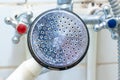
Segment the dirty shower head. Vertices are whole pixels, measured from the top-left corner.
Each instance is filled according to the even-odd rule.
[[[89,42],[89,38],[88,31],[85,24],[84,23],[81,18],[74,13],[72,12],[60,9],[54,9],[45,12],[37,17],[32,24],[29,30],[28,35],[28,46],[32,55],[38,63],[47,68],[52,69],[59,70],[63,70],[68,69],[78,64],[84,57],[88,49]]]

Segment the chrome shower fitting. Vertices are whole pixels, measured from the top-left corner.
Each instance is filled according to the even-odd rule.
[[[111,37],[114,39],[118,39],[118,33],[117,28],[120,26],[118,26],[120,23],[120,17],[117,16],[112,14],[111,9],[110,11],[110,7],[106,6],[103,8],[103,13],[105,14],[101,16],[101,22],[98,24],[97,24],[93,27],[95,31],[99,31],[103,29],[108,29],[111,33]]]
[[[30,10],[29,12],[25,12],[19,15],[15,15],[15,19],[14,19],[10,17],[6,17],[5,19],[5,23],[9,25],[13,26],[13,27],[15,30],[15,34],[13,38],[12,39],[13,43],[17,44],[18,42],[19,44],[20,38],[20,37],[27,33],[29,26],[31,23],[32,22],[31,19],[33,16],[33,14]]]
[[[119,17],[120,19],[120,6],[118,0],[109,0],[111,6],[114,16]],[[120,23],[117,28],[118,36],[118,80],[120,80]]]
[[[58,7],[64,9],[72,11],[73,9],[73,0],[57,0]]]
[[[72,8],[71,10],[72,4],[71,6],[72,0],[58,0],[58,7],[54,9],[49,10],[39,15],[34,21],[31,25],[31,26],[28,32],[27,43],[28,41],[28,47],[34,59],[41,65],[46,68],[54,70],[65,70],[73,67],[79,63],[85,56],[88,49],[89,43],[89,34],[85,24],[83,21],[76,13],[72,12]]]
[[[111,6],[114,16],[118,16],[119,18],[120,14],[120,8],[118,0],[109,0],[109,2]]]
[[[113,14],[111,12],[109,7],[105,6],[103,10],[104,14],[104,18],[102,22],[99,24],[94,26],[94,30],[97,31],[98,31],[105,28],[110,30],[111,34],[112,32],[112,37],[113,39],[117,39],[118,41],[118,80],[120,80],[120,6],[118,0],[108,0],[111,6]]]

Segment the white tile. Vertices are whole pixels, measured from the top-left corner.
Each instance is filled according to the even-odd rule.
[[[94,0],[94,2],[101,3],[105,3],[109,1],[107,0]]]
[[[94,0],[94,2],[99,3],[108,3],[108,0]],[[120,0],[116,0],[119,1],[120,1]]]
[[[0,77],[0,80],[4,80],[4,79]]]
[[[94,0],[94,2],[103,3],[108,3],[108,0]],[[116,0],[119,1],[120,1],[120,0]]]
[[[0,6],[1,13],[0,18],[1,18],[0,27],[0,38],[1,36],[0,41],[0,53],[1,51],[0,56],[0,66],[16,66],[23,62],[25,58],[25,49],[24,44],[25,46],[24,42],[25,42],[24,38],[22,38],[20,43],[16,45],[13,44],[11,40],[11,38],[12,38],[14,34],[14,30],[13,27],[6,24],[5,25],[4,18],[9,16],[13,16],[14,13],[16,13],[16,11],[21,10],[22,12],[23,8],[23,7],[18,6],[12,7],[14,6]]]
[[[42,13],[51,9],[52,9],[56,8],[56,4],[44,4],[40,5],[31,5],[33,6],[29,9],[32,10],[34,14],[34,18],[35,18]]]
[[[99,59],[97,59],[99,63],[104,63],[117,62],[117,48],[118,50],[117,45],[117,40],[113,40],[111,37],[111,33],[107,30],[103,30],[99,32],[98,35],[98,42],[97,47],[98,47],[97,51],[98,55],[97,58]]]
[[[10,74],[15,70],[13,69],[0,69],[0,80],[2,79],[6,80],[4,79],[8,78]]]
[[[42,75],[37,78],[36,80],[86,80],[86,68],[83,66],[77,66],[73,68],[68,70],[62,71],[52,71]]]
[[[86,8],[82,8],[82,5],[80,4],[74,4],[73,7],[73,11],[78,14],[89,14],[89,11],[91,11]]]
[[[0,3],[21,3],[25,2],[25,0],[0,0]]]
[[[57,0],[28,0],[28,2],[57,2]],[[74,2],[78,2],[87,1],[92,1],[90,0],[74,0]]]
[[[118,70],[117,64],[112,64],[114,65],[104,65],[98,66],[97,71],[97,80],[117,80],[118,79],[117,75],[118,77],[118,72],[117,68]]]
[[[80,63],[81,64],[87,64],[87,53],[86,55]]]
[[[28,2],[48,2],[46,3],[51,2],[57,2],[57,0],[28,0]],[[78,1],[76,2],[81,1],[87,1],[85,0],[74,0],[75,2]]]
[[[56,2],[58,0],[26,0],[29,2]]]
[[[92,6],[91,3],[87,4],[78,3],[74,3],[73,7],[73,11],[79,15],[82,14],[81,16],[84,15],[89,15],[94,11],[92,10],[99,9],[99,6],[98,5]]]

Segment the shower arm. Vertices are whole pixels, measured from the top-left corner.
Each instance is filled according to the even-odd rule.
[[[65,9],[71,11],[73,10],[73,0],[57,0],[58,9],[59,8]]]

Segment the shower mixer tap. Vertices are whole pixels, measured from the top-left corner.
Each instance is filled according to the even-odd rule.
[[[10,25],[15,29],[15,33],[12,39],[13,43],[17,44],[18,42],[19,44],[20,38],[20,37],[26,34],[31,23],[32,22],[31,19],[33,17],[33,13],[30,11],[22,13],[19,15],[15,15],[15,19],[14,19],[10,17],[6,17],[5,20],[6,24]]]
[[[103,9],[103,15],[102,16],[104,17],[101,17],[102,21],[98,24],[95,25],[94,28],[95,31],[99,31],[103,29],[108,29],[111,33],[111,37],[116,40],[117,40],[118,46],[118,80],[120,80],[120,8],[119,1],[117,0],[108,0],[110,4],[111,8],[111,10],[109,7],[105,6]]]
[[[118,39],[119,35],[118,37],[118,32],[117,28],[119,27],[120,23],[120,17],[118,16],[113,15],[109,6],[105,6],[102,11],[103,11],[104,16],[103,14],[101,17],[102,22],[101,20],[101,22],[97,24],[93,27],[94,31],[96,31],[96,32],[101,30],[104,29],[108,29],[111,33],[112,40],[113,39]]]

